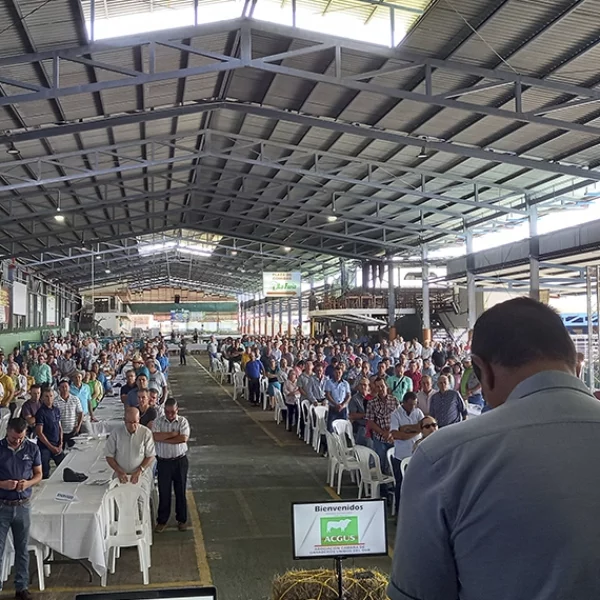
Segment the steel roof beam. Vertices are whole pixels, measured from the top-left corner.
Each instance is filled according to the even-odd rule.
[[[510,213],[520,211],[509,207],[450,196],[366,180],[355,179],[331,173],[318,167],[318,153],[314,153],[317,161],[315,170],[292,167],[270,160],[263,155],[254,159],[232,153],[235,147],[229,152],[201,151],[162,139],[157,140],[151,138],[143,141],[146,147],[150,146],[148,153],[151,158],[136,158],[125,154],[127,148],[136,148],[139,153],[140,140],[86,149],[74,152],[56,154],[4,163],[0,163],[0,177],[15,181],[7,185],[0,185],[0,193],[34,187],[43,186],[124,172],[141,170],[163,165],[206,158],[215,158],[223,160],[232,160],[252,165],[264,166],[308,177],[325,178],[353,185],[432,200],[469,206],[473,208]],[[43,169],[59,166],[65,171],[64,175],[46,177],[42,175]],[[18,167],[25,168],[30,166],[35,168],[36,177],[29,177],[14,173]],[[177,148],[179,154],[160,159],[152,157],[160,154],[163,149]],[[115,165],[104,168],[99,166],[105,161],[107,156],[118,159]],[[416,210],[410,202],[399,200],[395,203],[411,207]],[[85,164],[69,162],[86,156]],[[86,164],[96,165],[91,170]],[[443,210],[446,215],[451,214],[449,210]]]
[[[29,90],[0,98],[0,106],[119,88],[250,67],[370,93],[505,119],[595,135],[600,131],[598,127],[551,118],[522,111],[522,91],[534,88],[583,99],[600,100],[600,90],[556,81],[524,76],[507,70],[483,68],[453,60],[441,60],[401,49],[388,49],[361,42],[355,42],[334,36],[298,30],[294,28],[243,19],[225,23],[226,30],[241,32],[241,59],[178,43],[180,52],[199,54],[213,63],[196,67],[161,71],[156,56],[162,45],[166,46],[174,40],[198,38],[216,31],[213,24],[118,39],[79,47],[1,58],[0,67],[45,62],[51,63],[55,72],[60,73],[60,61],[86,61],[87,65],[95,69],[119,73],[123,77],[74,86],[61,86],[60,79],[36,91]],[[422,93],[374,83],[375,73],[367,84],[352,77],[361,73],[348,73],[348,77],[331,76],[277,64],[294,55],[286,52],[254,58],[252,46],[254,31],[258,37],[267,32],[314,43],[314,53],[335,49],[336,74],[347,73],[342,62],[345,51],[353,50],[414,65],[426,71],[426,91]],[[514,86],[515,109],[511,110],[467,102],[433,93],[434,75],[438,70],[480,77],[490,81]],[[122,49],[131,49],[139,46],[150,46],[153,51],[146,71],[125,70],[119,64],[111,64],[110,58],[101,61],[98,57]],[[16,80],[13,85],[31,88],[29,82]]]

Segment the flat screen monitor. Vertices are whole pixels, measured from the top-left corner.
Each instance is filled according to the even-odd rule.
[[[75,596],[75,600],[217,600],[216,588],[212,587],[186,587],[184,588],[173,588],[130,591],[112,591],[104,593],[82,593]]]
[[[306,503],[293,503],[292,508],[292,523],[294,558],[301,559],[328,557],[373,556],[387,554],[387,537],[385,500],[369,500],[341,501]]]

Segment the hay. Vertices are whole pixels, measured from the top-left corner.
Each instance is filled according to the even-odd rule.
[[[276,577],[273,583],[272,600],[338,600],[337,581],[334,571],[326,569],[316,570],[295,570]],[[388,581],[386,576],[376,570],[354,569],[348,569],[343,572],[344,600],[383,600],[387,599],[386,590]]]

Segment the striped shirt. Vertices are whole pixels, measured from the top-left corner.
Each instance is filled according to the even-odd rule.
[[[460,394],[454,390],[447,390],[444,392],[438,392],[433,395],[430,400],[430,416],[434,417],[438,422],[439,427],[441,428],[454,423],[459,423],[467,414],[466,404]]]
[[[69,394],[68,400],[64,400],[60,395],[56,396],[55,405],[60,409],[60,419],[63,431],[66,434],[71,433],[75,428],[78,418],[78,414],[83,413],[82,405],[78,397],[74,396],[73,394]]]
[[[190,427],[187,419],[179,415],[171,422],[164,415],[157,418],[154,422],[152,429],[154,433],[159,433],[174,432],[189,437],[190,433]],[[186,443],[173,444],[165,442],[155,441],[156,452],[157,458],[169,459],[176,458],[187,453],[188,448]]]

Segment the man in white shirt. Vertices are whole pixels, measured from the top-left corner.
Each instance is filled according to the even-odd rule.
[[[395,494],[396,514],[398,514],[398,510],[400,497],[400,490],[402,482],[402,475],[400,466],[403,459],[410,457],[412,454],[415,441],[421,437],[419,422],[424,418],[424,414],[417,406],[417,395],[413,392],[406,392],[400,405],[391,415],[391,424],[390,428],[391,434],[394,439],[394,456],[392,462],[396,484]]]
[[[430,410],[430,405],[431,397],[437,392],[433,387],[433,382],[432,377],[428,376],[423,376],[421,382],[421,387],[419,392],[417,392],[417,407],[422,411],[424,415],[428,415]]]
[[[106,442],[105,451],[106,460],[121,483],[130,482],[136,484],[140,481],[144,487],[150,489],[152,473],[151,466],[155,458],[155,448],[152,431],[140,424],[139,410],[134,407],[127,407],[125,411],[124,424],[112,431]]]
[[[187,450],[187,443],[190,433],[190,427],[187,419],[178,415],[178,403],[172,398],[168,398],[164,404],[164,415],[155,420],[153,426],[153,432],[156,449],[159,496],[159,506],[155,531],[159,533],[165,531],[171,510],[171,497],[173,489],[175,496],[175,511],[179,530],[184,532],[187,528],[187,513],[186,488],[188,467]]]

